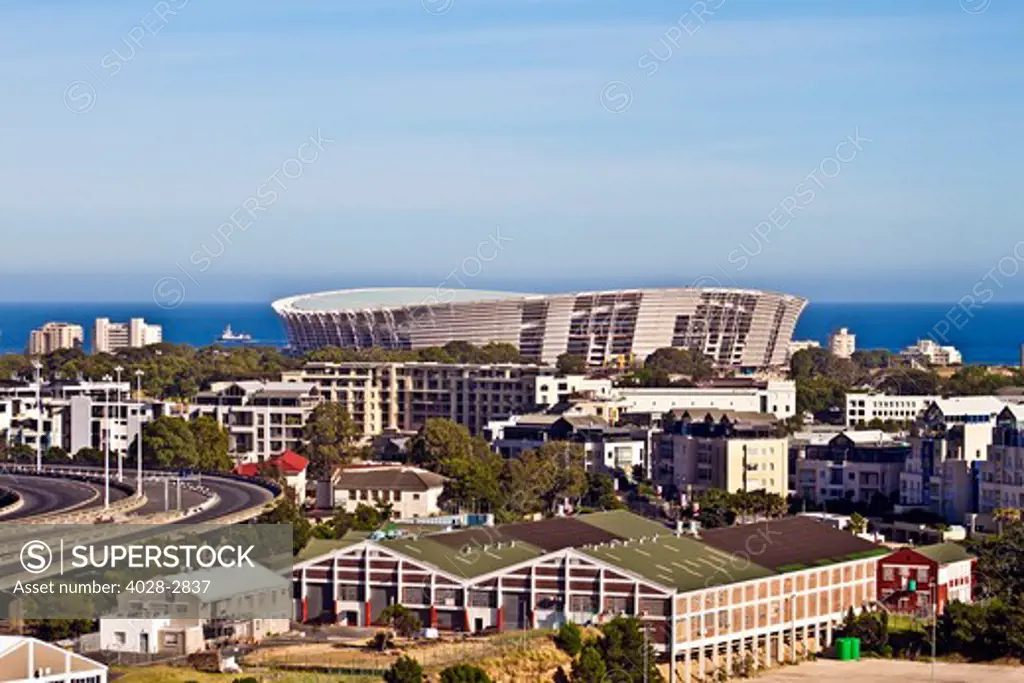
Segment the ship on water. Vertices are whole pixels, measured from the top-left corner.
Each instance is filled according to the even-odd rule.
[[[235,333],[232,329],[230,324],[226,326],[218,340],[220,343],[239,344],[251,343],[253,339],[251,335],[247,333]]]

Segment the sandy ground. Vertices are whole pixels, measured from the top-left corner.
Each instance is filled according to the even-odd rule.
[[[866,681],[885,681],[913,683],[932,683],[932,664],[892,660],[865,659],[858,662],[842,662],[834,660],[820,660],[777,669],[757,676],[756,681],[767,683],[844,683]],[[1024,667],[937,663],[935,667],[935,682],[940,683],[1024,683]]]

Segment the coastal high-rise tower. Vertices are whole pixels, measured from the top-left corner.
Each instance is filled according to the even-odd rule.
[[[58,350],[65,349],[81,348],[84,337],[84,331],[82,326],[64,322],[46,322],[41,328],[31,331],[28,344],[28,354],[33,355],[46,355]]]
[[[92,349],[94,353],[113,353],[120,349],[127,348],[139,348],[162,342],[162,327],[159,325],[147,324],[143,318],[134,318],[126,323],[111,322],[109,318],[96,318],[94,325],[94,330],[92,342]]]

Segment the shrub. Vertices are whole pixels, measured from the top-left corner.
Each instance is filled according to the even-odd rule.
[[[582,631],[575,623],[569,622],[565,622],[559,630],[554,639],[556,646],[571,657],[576,657],[582,649]]]

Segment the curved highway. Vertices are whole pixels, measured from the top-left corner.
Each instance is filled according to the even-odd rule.
[[[177,523],[186,524],[215,521],[219,518],[271,501],[274,496],[272,492],[256,484],[241,480],[203,476],[202,485],[216,494],[219,498],[218,504],[210,509],[178,521]]]
[[[89,483],[67,479],[29,476],[15,476],[0,478],[0,487],[16,492],[22,497],[23,503],[22,507],[16,511],[0,517],[0,522],[6,522],[55,512],[74,507],[90,507],[97,504],[102,504],[102,492],[99,486]],[[112,487],[110,499],[115,500],[124,497],[124,493]]]
[[[102,482],[87,482],[43,475],[13,474],[0,477],[0,488],[11,489],[22,496],[24,503],[20,509],[8,515],[0,516],[0,522],[37,516],[80,505],[82,510],[102,505]],[[202,477],[202,486],[218,495],[218,503],[211,508],[176,522],[181,524],[203,522],[213,522],[222,517],[267,503],[274,498],[274,494],[269,490],[255,483],[239,479],[207,475]],[[111,484],[111,503],[130,495],[125,491]],[[99,467],[89,466],[59,465],[57,469],[101,470]],[[98,492],[99,494],[93,502],[83,504]],[[128,476],[125,482],[130,482],[135,478]],[[147,482],[145,486],[149,488],[151,484]]]

